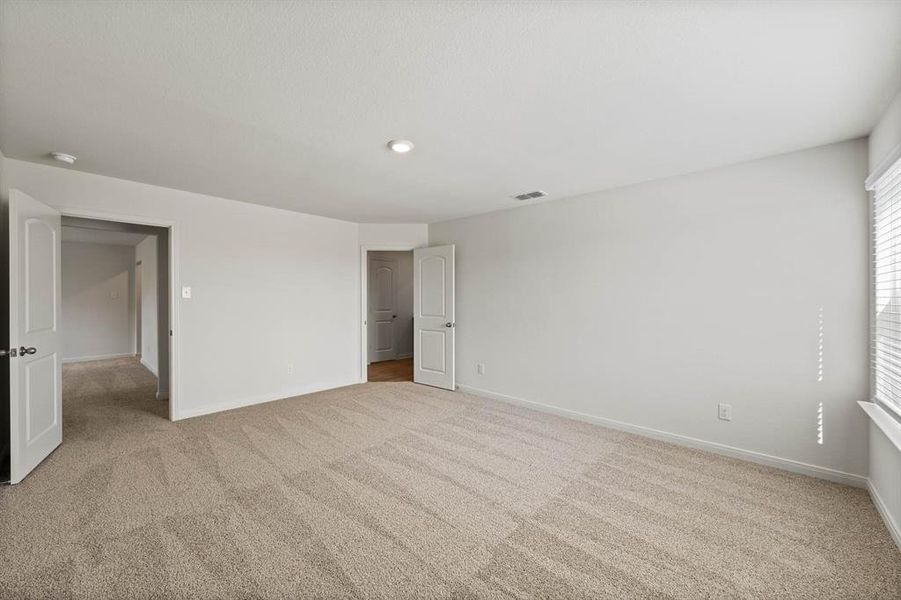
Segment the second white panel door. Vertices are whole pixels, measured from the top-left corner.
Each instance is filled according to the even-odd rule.
[[[369,287],[368,342],[369,362],[376,362],[397,359],[397,281],[398,267],[397,260],[369,257]]]

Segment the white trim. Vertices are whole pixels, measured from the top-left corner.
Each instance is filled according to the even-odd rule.
[[[358,384],[355,381],[330,384],[309,385],[281,392],[250,397],[217,404],[207,405],[182,412],[176,420],[180,420],[197,417],[260,404],[287,399],[323,391],[331,390]]]
[[[359,384],[368,382],[368,308],[368,251],[411,251],[422,246],[408,243],[399,243],[384,245],[361,245],[360,263],[361,285],[360,309],[361,313],[361,335]]]
[[[137,356],[133,353],[113,353],[115,354],[96,355],[92,356],[72,357],[62,359],[63,364],[86,362],[106,360],[121,358],[132,357]]]
[[[406,353],[402,354],[399,354],[396,358],[395,360],[401,360],[411,358],[413,357],[413,353]]]
[[[142,365],[155,376],[158,377],[158,370],[151,365],[142,357],[140,357],[140,364]],[[159,399],[160,394],[157,392],[157,396]],[[170,382],[171,384],[171,379]]]
[[[63,216],[86,218],[132,224],[153,226],[167,228],[169,232],[169,262],[168,266],[169,274],[169,329],[174,333],[170,336],[169,353],[169,420],[174,421],[182,419],[179,409],[180,390],[179,363],[179,350],[180,336],[174,332],[179,332],[179,316],[176,292],[177,288],[179,264],[177,225],[175,221],[137,215],[130,215],[67,207],[58,209]]]
[[[897,547],[901,550],[901,528],[894,520],[890,512],[872,482],[868,478],[866,487],[877,510]]]
[[[890,169],[893,164],[901,158],[901,143],[900,143],[892,149],[866,179],[865,182],[865,189],[868,191],[872,191],[880,178]]]
[[[889,413],[880,405],[873,402],[867,402],[859,401],[858,403],[870,418],[879,428],[896,448],[901,452],[901,423]]]
[[[176,224],[174,221],[142,216],[126,215],[118,213],[112,213],[87,209],[81,209],[65,207],[58,209],[63,216],[100,220],[131,224],[152,226],[168,228],[172,227]]]
[[[526,407],[556,415],[592,423],[606,427],[673,443],[780,469],[856,487],[863,488],[867,486],[867,478],[863,476],[814,465],[709,441],[579,412],[501,394],[464,385],[459,385],[458,389],[463,392]]]

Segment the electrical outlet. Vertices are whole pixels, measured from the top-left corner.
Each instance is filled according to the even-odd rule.
[[[477,374],[480,375],[484,375],[485,369],[485,365],[480,363],[476,365]]]
[[[732,408],[730,404],[719,403],[718,408],[718,417],[720,420],[731,421],[732,419]]]

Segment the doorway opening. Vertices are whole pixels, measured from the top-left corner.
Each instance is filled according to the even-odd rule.
[[[366,296],[366,373],[368,382],[394,382],[413,381],[414,324],[413,319],[413,251],[369,250],[366,254],[367,275]]]
[[[81,412],[92,411],[98,418],[122,410],[148,412],[163,418],[170,418],[169,333],[169,228],[78,217],[63,216],[61,220],[61,345],[64,416],[77,419]]]
[[[135,407],[125,400],[132,381],[142,380],[140,394],[150,406],[151,418],[178,418],[177,351],[172,336],[177,314],[172,291],[177,270],[176,229],[173,223],[140,217],[120,219],[92,211],[60,210],[16,189],[9,189],[9,198],[1,204],[6,240],[4,308],[10,316],[3,331],[4,347],[0,349],[1,374],[8,387],[1,391],[8,411],[0,411],[9,433],[2,441],[0,472],[12,484],[19,483],[62,443],[65,429],[72,435],[96,434],[95,424],[102,421],[117,427],[134,422]],[[147,261],[142,261],[141,282],[141,360],[135,345],[135,263],[139,246],[148,238],[155,242],[146,244],[158,270],[155,277],[148,276]],[[73,384],[63,377],[63,362],[68,367],[111,366],[115,368],[86,374]],[[140,363],[148,349],[156,354],[158,372],[152,373]],[[148,290],[155,288],[155,311],[148,311]],[[102,246],[128,246],[124,251],[107,252]],[[156,324],[154,344],[150,344],[150,321]],[[63,253],[63,224],[65,223],[67,248]],[[104,361],[121,361],[125,364],[111,365]]]

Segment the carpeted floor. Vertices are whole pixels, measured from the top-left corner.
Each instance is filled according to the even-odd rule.
[[[404,383],[371,383],[174,423],[165,420],[166,406],[153,398],[154,378],[132,359],[66,366],[64,381],[64,444],[20,486],[0,488],[0,597],[9,598],[783,598],[800,599],[901,598],[901,558],[865,492],[461,394]]]

